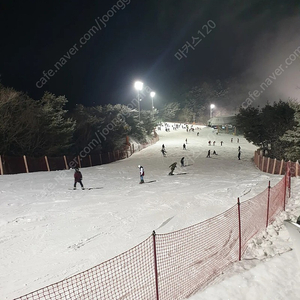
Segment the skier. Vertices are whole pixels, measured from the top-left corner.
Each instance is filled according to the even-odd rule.
[[[233,138],[231,138],[231,144],[233,142]]]
[[[164,157],[165,157],[167,152],[163,149],[161,151]]]
[[[210,158],[210,150],[208,150],[208,153],[206,157],[209,158]]]
[[[187,139],[185,139],[186,143],[187,145]]]
[[[238,160],[240,160],[241,152],[240,150],[238,153]]]
[[[215,146],[215,141],[213,141],[213,146]]]
[[[223,142],[224,141],[219,142],[221,143],[221,147],[223,143]]]
[[[208,145],[211,146],[211,141],[208,141]]]
[[[84,187],[82,181],[82,174],[79,170],[79,168],[75,168],[74,179],[74,185],[73,189],[76,190],[76,186],[78,182],[81,186],[82,190],[84,190]]]
[[[165,145],[163,143],[162,148],[162,150],[165,150]]]
[[[237,138],[237,143],[239,143],[239,138]]]
[[[140,184],[144,183],[144,168],[140,165],[138,165],[138,167],[140,171],[139,170],[140,174]]]
[[[186,144],[184,142],[183,146],[183,150],[186,150]]]
[[[184,157],[182,157],[180,161],[181,163],[181,167],[184,167]]]
[[[218,155],[214,149],[213,154],[214,155]]]
[[[240,148],[242,147],[238,146],[238,152],[242,149]]]
[[[199,132],[197,132],[197,136],[199,136]]]
[[[168,167],[171,168],[171,170],[169,174],[170,175],[175,175],[173,173],[175,169],[177,166],[177,162],[175,162]]]

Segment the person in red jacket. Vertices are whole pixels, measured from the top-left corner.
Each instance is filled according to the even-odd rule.
[[[74,180],[75,178],[74,184],[74,188],[72,189],[76,190],[76,186],[78,182],[81,186],[82,190],[84,190],[84,187],[82,181],[82,174],[77,167],[76,169],[75,167]]]

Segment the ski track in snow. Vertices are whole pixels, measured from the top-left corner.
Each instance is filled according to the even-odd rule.
[[[243,202],[266,189],[269,179],[274,186],[283,176],[262,173],[256,168],[251,160],[256,148],[240,136],[240,144],[230,142],[231,135],[222,134],[216,135],[211,128],[203,128],[198,136],[194,133],[182,129],[170,132],[158,131],[160,141],[124,160],[104,165],[81,169],[83,176],[83,182],[86,187],[103,187],[102,189],[80,190],[67,190],[73,187],[73,171],[43,172],[0,176],[1,209],[0,224],[0,282],[1,300],[9,300],[63,279],[92,267],[129,249],[149,237],[154,229],[159,233],[166,233],[192,225],[221,213],[236,203],[238,196]],[[227,277],[229,281],[241,274],[251,283],[250,271],[260,267],[259,259],[284,252],[285,262],[291,260],[291,245],[287,246],[282,242],[277,253],[270,244],[281,227],[277,226],[269,239],[265,236],[251,244],[248,260],[234,267],[233,272]],[[145,181],[157,180],[149,184],[139,184],[138,164],[145,168]],[[178,166],[173,173],[187,173],[181,176],[169,176],[169,165],[176,161]],[[209,288],[200,294],[202,299],[218,299]],[[219,156],[206,158],[208,149],[215,149]],[[166,146],[167,156],[163,157],[160,152],[162,143]],[[242,148],[241,161],[237,159],[237,146]],[[182,150],[182,143],[188,138],[187,150]],[[184,156],[186,167],[180,167],[180,158]],[[208,146],[208,140],[216,140],[216,146]],[[234,299],[246,299],[246,294]],[[220,286],[220,295],[225,293]],[[205,298],[206,293],[212,298]],[[221,139],[225,144],[220,146]],[[225,283],[220,278],[221,285]]]

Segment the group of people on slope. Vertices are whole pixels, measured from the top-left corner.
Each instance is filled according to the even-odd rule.
[[[75,168],[74,179],[74,185],[73,189],[76,190],[77,183],[79,183],[83,191],[85,189],[82,182],[83,177],[81,171],[80,173],[79,168]],[[144,183],[144,168],[140,165],[138,165],[140,176],[140,184]],[[169,175],[174,175],[174,171],[177,166],[177,162],[175,162],[168,167],[171,168],[171,172],[170,170]],[[164,157],[166,154],[165,146],[163,143],[161,151]],[[238,146],[238,158],[240,161],[241,153],[241,148],[242,147]],[[181,167],[184,167],[184,157],[182,157],[180,161]],[[211,152],[212,151],[208,150],[207,158],[210,158]],[[212,154],[214,155],[218,155],[215,150],[214,150]],[[183,149],[185,149],[185,143]],[[187,144],[187,139],[185,141]]]

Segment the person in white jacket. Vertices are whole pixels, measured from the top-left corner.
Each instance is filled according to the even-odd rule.
[[[144,168],[140,165],[138,165],[138,167],[140,171],[140,184],[144,183]]]

